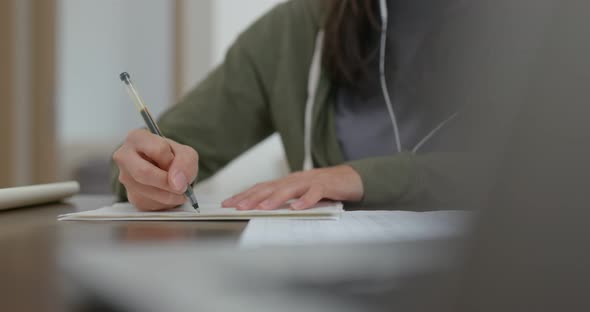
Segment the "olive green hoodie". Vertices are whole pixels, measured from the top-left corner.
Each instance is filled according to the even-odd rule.
[[[239,155],[275,132],[280,133],[291,170],[302,170],[304,161],[304,122],[310,70],[323,17],[322,0],[295,0],[280,4],[257,21],[241,34],[228,51],[224,63],[216,68],[178,104],[166,112],[159,120],[159,126],[168,138],[193,147],[199,154],[199,180],[207,179]],[[391,207],[399,203],[409,203],[429,193],[430,185],[433,181],[431,169],[423,164],[428,155],[420,156],[409,153],[401,153],[390,156],[371,158],[348,162],[361,176],[364,187],[363,205],[387,205]],[[313,130],[311,141],[311,150],[314,167],[324,167],[345,164],[335,131],[334,109],[335,89],[326,74],[322,71],[317,85],[311,123]],[[114,189],[121,199],[125,198],[125,190],[117,181],[118,172],[114,167]],[[430,194],[426,197],[437,198],[437,194]]]

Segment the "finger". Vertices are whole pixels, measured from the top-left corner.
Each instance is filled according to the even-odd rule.
[[[178,192],[184,192],[187,188],[187,186],[195,180],[197,176],[198,166],[198,154],[194,149],[188,146],[180,144],[168,139],[169,145],[174,153],[174,157],[168,171],[168,183],[170,187]]]
[[[263,188],[267,187],[267,183],[260,183],[251,187],[245,191],[239,193],[223,201],[222,206],[228,208],[232,207],[236,207],[240,202],[255,192]]]
[[[222,207],[229,208],[235,207],[235,206],[251,192],[251,188],[247,190],[234,195],[229,198],[225,199],[222,203]]]
[[[185,196],[171,192],[165,191],[152,186],[144,185],[137,182],[128,174],[124,171],[121,171],[119,177],[119,181],[126,187],[127,191],[136,194],[138,197],[141,196],[168,207],[174,207],[183,204],[186,200]]]
[[[164,205],[147,198],[139,195],[131,191],[126,193],[130,203],[134,205],[138,210],[143,211],[156,211],[169,209],[174,207]]]
[[[240,201],[235,207],[239,210],[251,210],[257,208],[259,204],[270,196],[271,196],[275,189],[275,186],[268,184],[268,185],[250,193],[249,195]]]
[[[122,147],[122,150],[117,152],[116,161],[121,171],[124,171],[132,177],[138,183],[155,187],[164,190],[172,192],[177,192],[168,186],[168,176],[167,172],[161,169],[144,159],[134,151]]]
[[[301,198],[291,204],[291,208],[295,210],[301,210],[308,209],[312,207],[318,203],[324,196],[324,192],[322,187],[311,187]]]
[[[259,209],[264,210],[273,210],[278,208],[286,202],[291,199],[298,197],[302,195],[307,191],[308,187],[305,183],[300,183],[298,184],[287,184],[280,187],[258,206]]]
[[[138,129],[130,132],[127,138],[127,142],[139,153],[144,156],[149,160],[154,162],[160,169],[166,170],[169,168],[175,156],[170,145],[166,139],[142,129]]]

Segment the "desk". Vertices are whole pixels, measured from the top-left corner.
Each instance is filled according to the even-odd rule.
[[[238,221],[188,222],[57,222],[57,216],[64,213],[95,209],[112,203],[115,199],[110,196],[77,196],[63,203],[5,211],[0,211],[0,311],[60,311],[67,310],[64,300],[64,286],[60,278],[56,264],[56,255],[63,244],[114,244],[153,241],[196,241],[228,240],[237,242],[247,223]]]

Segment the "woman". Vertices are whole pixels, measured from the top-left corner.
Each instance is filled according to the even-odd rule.
[[[259,184],[224,201],[223,206],[241,209],[275,209],[289,200],[293,209],[307,209],[323,198],[374,205],[411,203],[424,198],[437,198],[429,180],[422,177],[432,171],[420,161],[431,152],[441,150],[439,139],[456,115],[455,111],[424,99],[419,89],[432,69],[432,44],[450,9],[450,1],[420,0],[356,0],[340,1],[294,0],[279,5],[242,33],[228,52],[224,63],[216,69],[181,102],[163,115],[159,123],[168,141],[141,130],[132,131],[113,157],[118,166],[116,192],[143,210],[167,209],[184,203],[184,187],[197,178],[206,179],[242,153],[274,132],[281,135],[290,167],[296,172],[280,180]]]

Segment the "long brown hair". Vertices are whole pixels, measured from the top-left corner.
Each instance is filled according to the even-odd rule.
[[[376,55],[378,48],[377,40],[373,40],[379,33],[380,26],[378,2],[374,0],[326,0],[327,17],[324,27],[325,35],[322,61],[324,66],[331,78],[335,83],[354,88],[356,83],[366,76],[368,63]]]

